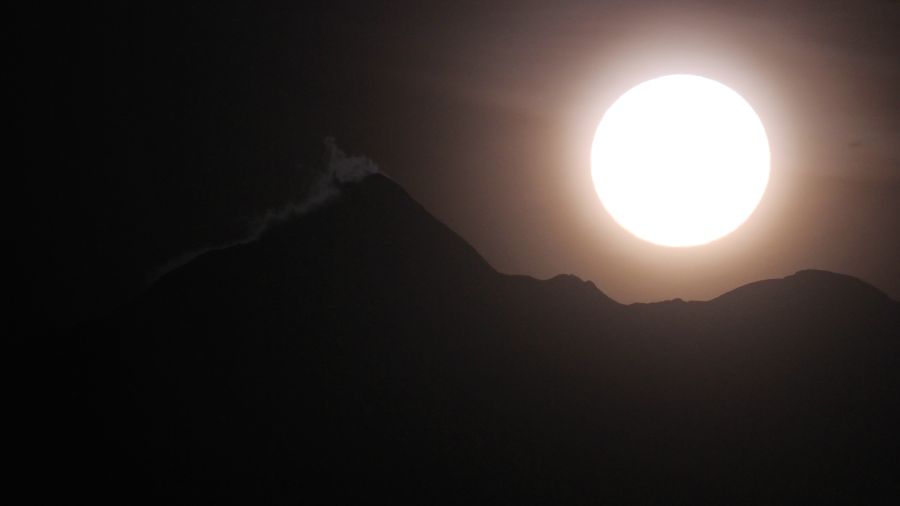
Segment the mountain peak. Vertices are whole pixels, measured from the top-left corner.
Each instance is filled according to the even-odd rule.
[[[821,313],[823,317],[831,317],[830,313],[873,313],[896,312],[899,305],[885,294],[873,286],[855,277],[817,269],[805,269],[780,279],[771,279],[754,282],[737,288],[711,300],[714,307],[728,306],[755,313],[762,312],[770,314],[787,311],[813,311]]]

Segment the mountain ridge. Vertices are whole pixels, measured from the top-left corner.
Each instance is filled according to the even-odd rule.
[[[464,245],[471,255],[497,273],[505,276],[522,277],[544,282],[562,283],[569,279],[577,280],[578,283],[588,283],[605,297],[621,305],[657,304],[675,301],[692,302],[708,302],[716,300],[751,286],[777,281],[791,281],[798,277],[821,276],[825,278],[829,277],[834,281],[844,281],[848,285],[865,285],[873,293],[891,299],[885,293],[873,285],[853,276],[820,269],[803,269],[780,278],[771,278],[750,282],[731,289],[721,294],[708,299],[684,301],[680,298],[655,301],[645,301],[629,303],[621,303],[610,297],[592,281],[570,273],[560,273],[545,279],[526,275],[501,273],[488,263],[468,242],[444,224],[430,215],[426,209],[412,198],[403,188],[388,177],[380,173],[373,173],[358,180],[338,183],[337,189],[338,194],[333,200],[325,201],[306,213],[289,215],[271,221],[259,235],[272,235],[291,228],[299,220],[303,220],[306,214],[314,215],[322,209],[327,209],[331,206],[340,206],[342,199],[364,198],[367,205],[377,204],[375,198],[384,201],[402,201],[411,209],[429,217],[435,225]],[[253,240],[215,248],[209,251],[222,250],[258,241],[262,237],[257,237]]]

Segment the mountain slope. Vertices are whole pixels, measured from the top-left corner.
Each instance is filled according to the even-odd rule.
[[[624,306],[572,275],[544,281],[497,273],[464,241],[432,217],[389,179],[376,175],[343,187],[336,201],[269,229],[259,240],[207,253],[161,279],[141,298],[106,321],[79,330],[80,353],[74,360],[77,399],[83,401],[89,476],[106,476],[105,484],[83,479],[83,492],[117,502],[276,504],[377,502],[466,504],[491,502],[652,504],[795,503],[800,500],[889,502],[900,496],[895,485],[898,417],[900,312],[896,303],[858,279],[817,271],[751,284],[708,302],[678,302]]]

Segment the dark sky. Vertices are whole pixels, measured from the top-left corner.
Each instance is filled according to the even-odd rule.
[[[499,271],[545,277],[567,272],[591,280],[619,302],[709,298],[742,284],[809,267],[856,275],[900,299],[900,3],[891,1],[716,1],[502,2],[342,2],[281,4],[180,2],[179,6],[99,4],[58,18],[65,36],[40,48],[41,58],[24,59],[37,76],[26,94],[40,104],[43,93],[66,98],[69,121],[52,127],[34,112],[25,122],[26,144],[34,163],[24,193],[27,236],[20,243],[32,317],[55,325],[99,313],[134,294],[153,270],[183,252],[239,238],[265,212],[301,198],[324,154],[323,139],[332,135],[346,152],[369,157],[435,215],[473,245]],[[736,233],[702,248],[671,249],[640,242],[614,224],[594,197],[588,154],[594,128],[611,101],[640,81],[671,73],[695,73],[721,81],[743,95],[756,109],[768,131],[773,160],[770,187],[757,212]],[[71,153],[46,143],[48,128],[78,140]],[[39,40],[47,17],[21,19],[21,24]],[[42,115],[55,112],[47,105],[38,108]]]

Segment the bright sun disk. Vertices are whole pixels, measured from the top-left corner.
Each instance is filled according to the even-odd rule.
[[[739,227],[754,211],[761,199],[769,180],[770,160],[768,140],[761,121],[749,104],[737,93],[721,83],[696,75],[669,75],[641,83],[625,93],[605,113],[595,133],[591,153],[593,182],[601,202],[617,223],[639,238],[663,246],[683,247],[705,244],[727,235]]]

